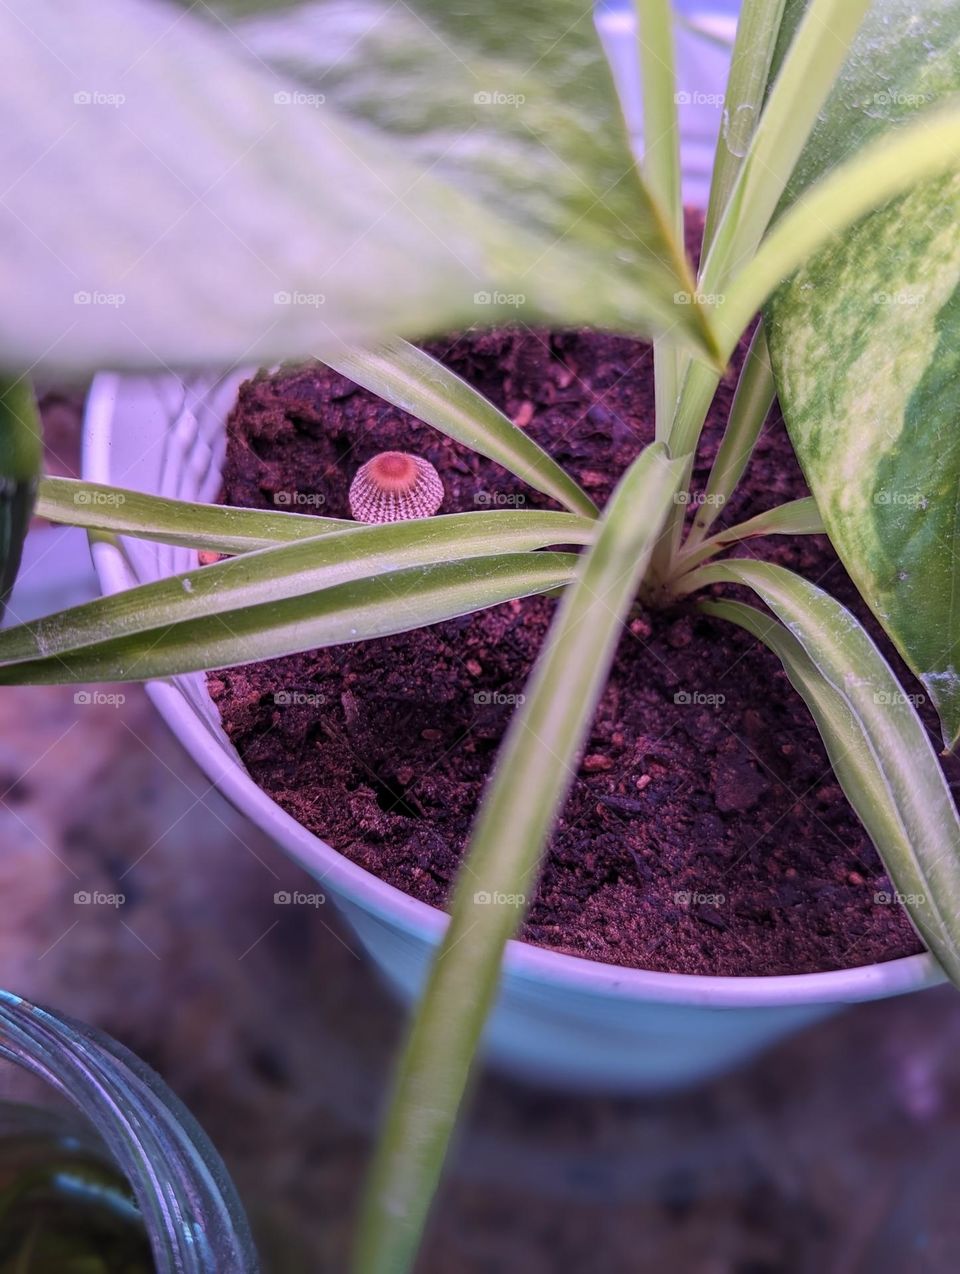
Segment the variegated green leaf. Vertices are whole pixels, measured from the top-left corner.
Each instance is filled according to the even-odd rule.
[[[41,458],[40,426],[32,387],[28,379],[22,378],[16,381],[0,381],[0,620],[19,569],[23,545],[34,504]]]
[[[524,901],[532,894],[544,843],[575,774],[575,765],[615,651],[621,627],[683,471],[684,460],[670,460],[662,443],[643,451],[624,476],[604,512],[593,547],[580,558],[576,581],[564,596],[520,708],[505,739],[456,886],[449,923],[399,1067],[394,1094],[368,1188],[353,1268],[356,1274],[404,1274],[410,1268],[463,1096],[481,1030],[494,998],[504,946],[522,919]]]
[[[821,252],[778,292],[768,309],[770,349],[786,424],[834,545],[865,598],[939,708],[947,745],[960,738],[960,232],[960,151],[953,150],[953,172],[925,182],[873,214]],[[818,177],[871,140],[919,119],[960,91],[960,7],[950,0],[877,0],[787,192],[793,201]]]
[[[454,12],[443,5],[290,4],[248,21],[192,3],[186,11],[164,0],[11,0],[0,8],[0,161],[6,184],[0,211],[4,294],[22,301],[0,310],[0,367],[205,366],[300,357],[397,333],[419,336],[522,316],[562,323],[593,322],[648,331],[669,329],[697,349],[715,348],[703,305],[675,303],[694,289],[682,251],[635,170],[589,11],[574,0],[507,7],[496,17],[480,2]]]
[[[549,495],[573,511],[594,518],[597,514],[596,506],[579,486],[549,455],[472,386],[424,351],[399,338],[378,344],[369,350],[345,349],[325,356],[326,362],[351,380],[483,455],[495,460],[535,489]]]
[[[154,496],[121,487],[48,476],[40,481],[36,507],[37,514],[52,521],[95,531],[232,555],[358,527],[354,521],[285,512],[274,512],[237,507],[196,503]]]
[[[69,663],[78,650],[138,634],[165,631],[168,627],[218,617],[221,628],[232,629],[240,612],[317,593],[345,583],[380,576],[388,581],[392,572],[497,554],[510,555],[559,543],[586,543],[593,537],[593,522],[566,513],[510,511],[457,514],[371,526],[353,524],[348,529],[248,553],[221,562],[136,587],[0,632],[0,665],[46,658]]]
[[[144,680],[259,661],[314,648],[342,644],[418,628],[514,599],[560,588],[572,580],[578,558],[570,553],[537,552],[503,554],[392,571],[354,579],[315,592],[282,597],[278,600],[244,605],[226,613],[202,613],[179,621],[175,607],[157,624],[141,632],[133,620],[123,635],[112,638],[106,629],[103,640],[0,666],[0,685]],[[129,599],[136,590],[115,596]]]

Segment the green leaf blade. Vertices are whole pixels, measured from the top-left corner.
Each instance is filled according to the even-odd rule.
[[[939,709],[946,745],[960,741],[960,533],[957,356],[960,334],[960,242],[954,228],[960,213],[960,110],[945,106],[960,91],[960,10],[939,0],[907,5],[900,0],[881,0],[874,9],[787,190],[787,207],[752,267],[765,275],[764,288],[785,272],[784,247],[805,254],[812,248],[799,221],[863,215],[865,194],[894,199],[825,247],[777,292],[768,307],[771,353],[786,425],[837,552],[863,595]],[[859,150],[845,180],[843,162]]]
[[[696,352],[716,350],[703,306],[677,306],[675,293],[693,288],[680,247],[664,229],[632,162],[623,129],[607,129],[602,145],[592,119],[613,94],[588,12],[570,1],[539,13],[540,26],[510,25],[545,57],[540,73],[528,62],[530,113],[476,102],[461,56],[413,19],[419,43],[400,48],[361,40],[363,57],[336,57],[338,84],[312,91],[308,79],[343,35],[344,5],[324,8],[320,36],[298,47],[311,61],[301,76],[272,67],[238,19],[205,19],[158,0],[107,0],[76,6],[13,0],[0,11],[0,158],[9,183],[0,213],[7,295],[31,295],[31,303],[0,314],[0,366],[84,373],[92,367],[221,367],[311,356],[399,333],[417,337],[525,316],[538,322],[603,324],[652,332],[670,328]],[[436,75],[443,109],[418,122],[391,115],[401,101],[417,112],[427,101],[410,88],[411,57],[425,86]],[[407,6],[383,6],[384,34],[413,16]],[[480,6],[464,24],[467,44],[492,23]],[[306,8],[286,6],[269,20],[285,33]],[[583,86],[563,75],[564,53],[582,58]],[[521,74],[507,42],[502,83]],[[48,192],[66,184],[77,198],[51,202]],[[439,9],[426,16],[438,32],[447,20]],[[382,112],[366,99],[367,86],[374,87]]]
[[[857,809],[898,888],[917,899],[909,907],[913,920],[951,977],[960,983],[960,818],[928,736],[914,706],[864,629],[852,614],[822,590],[779,566],[746,561],[717,563],[700,571],[701,583],[734,582],[752,588],[784,624],[824,684],[824,711],[831,703],[847,721],[846,728],[836,715],[827,733],[840,779],[850,783],[849,765],[866,775],[862,790],[853,785],[847,795],[856,796]],[[809,683],[798,670],[799,687],[806,695]]]
[[[285,512],[271,512],[231,506],[213,505],[169,499],[109,485],[56,477],[44,477],[39,484],[36,513],[49,520],[107,534],[114,534],[229,555],[262,549],[356,527],[354,521]]]
[[[459,514],[373,526],[349,524],[349,529],[254,552],[116,593],[0,633],[0,664],[54,659],[67,665],[83,648],[196,622],[209,621],[202,630],[233,627],[240,612],[313,595],[340,585],[400,571],[495,555],[514,556],[555,543],[588,543],[593,533],[591,522],[568,514],[506,511]]]
[[[349,350],[325,357],[327,364],[370,391],[498,463],[531,486],[559,501],[574,513],[596,518],[597,507],[576,482],[537,444],[469,384],[427,353],[404,341],[395,339],[369,350]]]
[[[21,378],[15,381],[0,381],[0,620],[19,570],[24,542],[33,510],[42,455],[40,423],[30,379]]]
[[[393,1100],[366,1197],[354,1269],[360,1274],[399,1274],[409,1268],[439,1174],[482,1027],[494,995],[503,948],[521,920],[523,899],[532,891],[543,843],[574,774],[573,766],[603,686],[622,623],[680,479],[684,462],[667,460],[665,448],[655,444],[631,467],[606,509],[594,547],[582,558],[575,585],[566,593],[522,705],[503,744],[494,777],[476,825],[465,865],[458,877],[449,924],[400,1065]]]
[[[62,653],[0,665],[0,684],[71,684],[100,681],[140,681],[251,663],[311,649],[385,636],[429,625],[507,601],[561,588],[574,577],[576,556],[547,552],[514,554],[441,563],[354,580],[308,594],[172,623],[160,628],[107,639]]]

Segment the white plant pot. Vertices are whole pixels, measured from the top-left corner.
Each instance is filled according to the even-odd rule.
[[[786,1034],[850,1004],[924,989],[944,979],[938,965],[926,954],[854,969],[788,976],[743,978],[676,975],[610,966],[511,941],[507,948],[499,997],[484,1039],[488,1058],[514,1074],[544,1084],[597,1091],[662,1091],[694,1083],[739,1063]],[[202,675],[195,674],[148,686],[153,702],[186,748],[228,799],[317,878],[389,984],[408,1002],[417,996],[446,923],[446,914],[410,897],[357,866],[295,821],[256,785],[224,733]],[[225,446],[225,420],[248,369],[221,379],[101,375],[96,378],[88,400],[84,444],[84,477],[181,499],[213,501],[218,493]],[[686,35],[678,42],[684,155],[685,195],[692,201],[705,203],[707,159],[719,123],[725,59],[718,47]],[[103,592],[109,593],[195,567],[196,552],[123,538],[118,545],[94,544],[94,559]],[[634,136],[640,125],[637,87],[630,76],[635,48],[631,19],[620,4],[607,4],[600,24]]]
[[[513,1073],[545,1084],[601,1091],[652,1091],[687,1085],[736,1064],[787,1033],[830,1014],[842,1005],[919,990],[943,980],[939,966],[926,954],[854,969],[788,976],[743,978],[679,975],[622,968],[560,954],[520,942],[508,944],[499,999],[487,1029],[486,1046],[490,1059]],[[223,731],[201,673],[148,685],[153,701],[176,735],[224,795],[316,878],[391,986],[407,1001],[415,999],[447,920],[444,913],[407,895],[353,863],[295,821],[256,785]],[[225,420],[247,371],[216,382],[172,377],[97,376],[89,395],[84,438],[84,475],[89,479],[182,499],[212,501],[218,493],[225,442]],[[198,564],[195,551],[124,538],[118,546],[100,542],[92,547],[102,590],[107,593],[190,569]]]

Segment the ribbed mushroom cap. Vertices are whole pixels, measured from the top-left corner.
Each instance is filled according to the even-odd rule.
[[[372,458],[359,469],[350,486],[349,502],[352,515],[356,520],[367,523],[382,523],[430,516],[438,511],[444,496],[444,489],[436,469],[425,459],[407,452],[387,451]]]

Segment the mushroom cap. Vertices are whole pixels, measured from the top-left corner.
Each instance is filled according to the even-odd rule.
[[[356,520],[367,523],[380,523],[432,516],[439,509],[444,497],[444,489],[437,471],[427,460],[407,452],[387,451],[378,454],[360,468],[352,481],[349,491],[349,502],[352,515]]]

